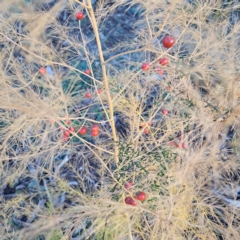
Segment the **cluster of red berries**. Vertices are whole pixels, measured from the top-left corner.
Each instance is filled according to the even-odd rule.
[[[95,125],[91,127],[91,135],[94,136],[94,137],[99,135],[99,129],[98,125]],[[87,134],[88,130],[87,127],[84,126],[82,127],[78,130],[78,132],[80,135],[84,135]]]
[[[137,192],[137,193],[133,198],[129,196],[128,195],[125,199],[125,203],[129,205],[136,206],[137,204],[138,203],[134,200],[143,201],[145,200],[147,196],[145,195],[147,194],[141,191],[139,192]],[[133,186],[134,186],[132,182],[128,182],[124,184],[124,188],[128,190],[132,190]]]
[[[99,127],[96,125],[95,125],[91,127],[91,135],[94,136],[98,136],[99,134]]]
[[[178,148],[181,148],[186,149],[186,145],[183,141],[183,143],[179,143],[175,141],[172,141],[168,144],[170,144],[170,146]]]
[[[73,127],[69,127],[68,129],[64,130],[63,134],[63,138],[61,138],[65,141],[67,141],[68,140],[70,135],[75,132],[75,128]]]
[[[162,43],[165,48],[170,48],[175,44],[175,40],[173,36],[169,35],[168,35],[163,38]],[[162,66],[164,66],[168,64],[168,59],[164,57],[164,58],[159,59],[159,64]],[[142,70],[146,71],[150,70],[150,64],[148,63],[143,63],[142,66]],[[164,72],[161,68],[162,67],[156,66],[155,69],[156,72],[161,75],[165,73]],[[168,110],[164,109],[163,108],[162,113],[163,115],[167,115],[168,114]],[[144,133],[147,134],[151,131],[150,130],[148,126],[147,128],[144,129]],[[171,91],[172,90],[171,86],[167,86],[166,89],[167,91]],[[141,127],[145,127],[147,125],[143,123],[142,125],[141,123]],[[149,123],[148,125],[150,126]]]
[[[95,125],[91,127],[91,135],[94,136],[94,137],[99,135],[99,129],[98,125]],[[81,135],[85,135],[88,131],[88,130],[84,125],[83,127],[79,129],[78,133]]]
[[[91,93],[86,93],[85,97],[86,95],[86,98],[91,98]],[[102,93],[102,89],[98,89],[97,91],[99,95],[100,94]]]
[[[75,131],[76,133],[76,128],[71,126],[67,129],[63,131],[63,135],[62,140],[65,141],[69,140],[70,135],[74,133]],[[98,125],[95,125],[91,127],[91,134],[94,138],[95,137],[99,135],[99,129]],[[84,126],[80,128],[77,132],[78,134],[83,135],[87,134],[88,130],[87,127]],[[65,124],[69,125],[71,122],[70,120],[66,120]],[[62,130],[62,127],[59,127],[59,130]]]
[[[174,140],[169,143],[171,147],[172,146],[173,147],[186,149],[187,146],[185,142],[183,142],[184,135],[182,133],[180,136],[180,140]]]
[[[144,131],[145,134],[149,134],[150,130],[150,126],[152,126],[152,122],[151,121],[147,123],[141,123],[140,127],[141,126],[143,128],[145,128]]]
[[[175,40],[173,36],[169,35],[168,35],[163,38],[162,43],[165,48],[170,48],[175,44]],[[159,59],[159,64],[163,66],[167,65],[168,63],[168,59],[166,58],[163,58]],[[150,70],[150,64],[148,63],[143,63],[142,66],[142,70],[146,71]],[[162,67],[156,66],[154,69],[158,74],[163,75],[164,73],[164,71],[160,68]]]

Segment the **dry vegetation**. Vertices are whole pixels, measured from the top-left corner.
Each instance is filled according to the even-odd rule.
[[[189,1],[183,0],[111,0],[97,0],[91,9],[91,0],[25,1],[16,0],[8,1],[2,0],[0,4],[0,145],[1,149],[0,174],[0,239],[47,239],[51,240],[64,239],[148,240],[207,239],[240,239],[239,218],[240,211],[239,158],[239,106],[240,27],[239,16],[240,6],[238,1],[202,0]],[[103,30],[108,18],[114,16],[124,22],[125,12],[130,9],[135,10],[139,17],[133,27],[136,38],[131,41],[123,36],[118,37],[112,47],[106,46],[107,36],[113,34],[114,29]],[[67,142],[62,140],[63,130],[69,128],[65,120],[71,120],[71,125],[78,130],[82,125],[90,129],[95,123],[100,127],[99,136],[83,135],[73,133]],[[147,199],[134,207],[124,203],[125,196],[134,196],[138,190],[147,193]],[[167,34],[173,35],[177,41],[172,48],[167,49],[162,46],[162,38]],[[162,67],[164,74],[160,76],[154,69],[161,57],[169,58],[169,65]],[[77,11],[84,11],[85,17],[81,22],[74,19]],[[135,184],[130,192],[122,187],[127,180]],[[143,62],[150,62],[150,71],[140,69]],[[172,146],[173,141],[179,145],[185,142],[186,148]],[[48,72],[42,75],[38,70],[45,66]],[[140,127],[141,123],[150,122],[152,126]],[[170,112],[166,115],[161,114],[162,108]],[[86,91],[93,96],[89,99],[85,98]],[[91,71],[90,75],[83,73],[87,68]],[[146,128],[151,129],[148,134],[143,133]],[[96,89],[103,89],[100,95]]]

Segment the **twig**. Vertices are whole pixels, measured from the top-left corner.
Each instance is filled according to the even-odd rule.
[[[50,64],[57,65],[61,66],[66,67],[72,70],[80,73],[85,75],[86,76],[87,76],[93,80],[97,82],[101,85],[102,85],[102,82],[98,80],[93,78],[92,76],[88,75],[82,71],[79,70],[63,62],[63,63],[52,61],[46,59],[42,57],[37,54],[34,53],[17,43],[13,40],[11,39],[7,36],[0,32],[0,36],[1,35],[6,38],[6,39],[26,52],[39,59],[44,60],[42,61],[46,62],[46,65]]]
[[[85,8],[89,9],[87,8],[91,8],[78,0],[75,0],[75,2],[76,2]]]
[[[118,158],[118,148],[117,143],[118,139],[116,134],[116,130],[114,120],[114,114],[112,101],[109,89],[108,81],[107,77],[105,64],[102,50],[101,43],[99,35],[97,23],[93,10],[91,0],[88,0],[88,4],[89,8],[88,8],[91,19],[92,25],[96,39],[97,44],[98,48],[99,54],[102,70],[104,84],[108,102],[109,106],[110,117],[109,117],[112,130],[113,137],[115,144],[114,142],[115,152],[115,162],[117,165],[119,161]]]

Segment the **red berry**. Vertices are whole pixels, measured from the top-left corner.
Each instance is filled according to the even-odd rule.
[[[146,123],[141,123],[140,127],[141,126],[143,129],[146,125]],[[148,126],[152,126],[153,123],[151,121],[147,123]]]
[[[77,132],[81,135],[85,135],[87,132],[87,128],[84,126]]]
[[[163,115],[167,115],[168,114],[168,110],[164,109],[163,108],[162,113]]]
[[[150,131],[147,127],[145,130],[144,128],[144,133],[147,134],[149,134]]]
[[[133,187],[133,183],[131,182],[127,182],[124,184],[124,188],[128,190],[131,190]]]
[[[68,119],[64,122],[68,125],[71,123],[71,120]]]
[[[84,14],[81,12],[77,12],[75,15],[76,19],[78,20],[82,20],[84,18]]]
[[[99,135],[99,131],[91,131],[91,135],[94,136],[94,137]]]
[[[63,133],[63,134],[65,137],[69,137],[71,133],[69,130],[65,130]]]
[[[97,90],[100,95],[102,93],[102,89],[99,89]]]
[[[165,74],[164,73],[164,71],[162,70],[158,70],[157,73],[161,75]]]
[[[91,127],[91,131],[98,131],[99,129],[98,125],[95,125]]]
[[[126,197],[125,199],[125,203],[129,205],[136,206],[137,204],[132,197]]]
[[[39,71],[40,73],[44,75],[45,73],[46,75],[46,68],[42,67],[41,67]]]
[[[85,74],[90,75],[90,73],[91,73],[89,69],[88,69],[84,71]]]
[[[91,98],[91,94],[90,93],[86,93],[86,98]]]
[[[161,74],[159,75],[163,75],[164,74],[164,70],[163,70],[158,66],[157,65],[154,69],[156,73]]]
[[[163,66],[167,65],[168,63],[168,59],[166,58],[161,58],[159,61],[159,63]]]
[[[58,130],[62,130],[63,128],[64,127],[60,126],[59,125]]]
[[[146,194],[143,192],[139,192],[136,197],[138,200],[143,201],[146,199]]]
[[[138,204],[134,201],[135,200],[131,198],[130,203],[132,206],[136,206]]]
[[[63,136],[62,139],[63,141],[67,141],[69,138],[67,136]]]
[[[99,129],[98,125],[95,125],[91,127],[91,135],[94,136],[98,136],[99,134]]]
[[[183,147],[183,145],[181,143],[173,141],[172,141],[168,143],[170,144],[170,146],[178,148],[182,148],[180,147],[184,148],[186,147]]]
[[[71,133],[75,132],[75,128],[74,127],[70,127],[69,130]]]
[[[187,147],[185,143],[182,143],[182,148],[185,149],[187,148],[185,147]]]
[[[126,205],[127,204],[131,204],[131,202],[132,198],[130,197],[126,197],[125,200]]]
[[[142,66],[142,70],[145,70],[146,71],[150,69],[150,64],[148,63],[143,63]]]
[[[148,126],[152,126],[153,123],[150,121],[149,123],[148,121]]]
[[[164,37],[162,41],[163,46],[166,48],[170,48],[175,44],[175,40],[173,36],[169,35],[168,35]]]

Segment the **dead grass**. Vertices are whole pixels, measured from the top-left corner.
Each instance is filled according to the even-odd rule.
[[[0,142],[1,150],[0,173],[1,192],[0,205],[0,239],[164,239],[239,239],[239,147],[239,52],[240,24],[237,18],[239,11],[237,1],[230,3],[219,1],[196,1],[190,5],[187,1],[147,1],[135,0],[131,1],[119,0],[109,5],[108,1],[100,1],[94,9],[99,27],[100,42],[105,37],[101,32],[110,14],[119,14],[119,8],[123,6],[142,11],[142,18],[133,26],[137,38],[133,41],[124,41],[102,52],[113,56],[105,60],[103,55],[100,63],[95,41],[95,36],[91,26],[92,16],[80,2],[87,5],[87,1],[59,1],[50,9],[40,1],[27,5],[16,0],[16,9],[11,8],[12,2],[4,3],[0,16]],[[65,120],[71,120],[71,125],[77,129],[84,125],[89,129],[87,136],[73,133],[68,141],[62,141],[63,131],[69,127]],[[147,192],[147,200],[134,207],[123,202],[126,196],[133,196],[139,191]],[[166,34],[172,34],[176,40],[174,47],[165,50],[160,39]],[[157,74],[153,68],[159,65],[158,60],[163,56],[169,59],[169,65],[164,67],[164,75]],[[95,138],[90,135],[90,127],[98,123],[101,135]],[[86,17],[79,24],[74,17],[75,11],[84,11]],[[134,181],[134,189],[128,192],[123,186],[125,181]],[[149,62],[152,68],[146,72],[140,69],[143,62]],[[169,145],[173,141],[180,146],[184,141],[186,149]],[[39,74],[40,67],[47,67],[47,75]],[[115,164],[114,157],[117,145],[119,164]],[[152,121],[152,125],[141,128],[140,124]],[[86,99],[85,92],[91,92],[92,99]],[[165,116],[160,112],[166,108],[170,113]],[[114,130],[115,126],[119,143],[115,142]],[[110,125],[114,113],[115,120],[116,126]],[[91,69],[91,76],[84,73],[85,69]],[[229,128],[235,133],[230,139]],[[143,132],[146,128],[150,129],[149,135]],[[96,93],[101,88],[103,93]],[[106,75],[102,75],[106,68]]]

